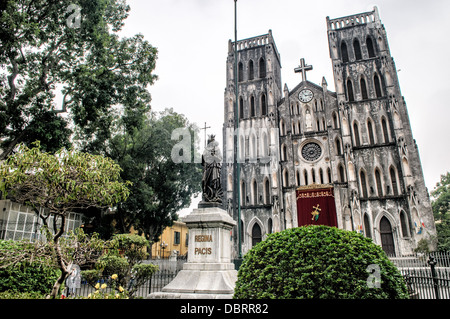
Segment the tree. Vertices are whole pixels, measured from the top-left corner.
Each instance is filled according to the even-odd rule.
[[[438,250],[446,251],[450,251],[450,172],[448,172],[444,175],[441,176],[440,182],[437,183],[435,189],[431,192],[432,202],[432,206],[434,217],[436,222],[436,226],[438,243]]]
[[[157,79],[153,73],[157,52],[140,34],[127,38],[119,38],[118,33],[121,29],[130,9],[124,0],[7,0],[0,3],[0,147],[4,151],[0,155],[0,160],[6,159],[20,142],[29,146],[36,140],[40,140],[43,150],[52,151],[69,146],[72,130],[67,127],[71,124],[81,147],[86,151],[96,150],[111,135],[112,123],[118,115],[124,117],[129,126],[138,125],[135,115],[149,111],[150,94],[146,88]],[[58,116],[62,112],[67,112],[67,116]]]
[[[178,217],[177,212],[181,209],[190,206],[192,196],[198,194],[201,189],[202,168],[199,163],[194,163],[194,158],[200,158],[196,147],[192,151],[190,142],[194,140],[195,126],[188,123],[185,117],[169,109],[160,114],[152,113],[145,121],[141,129],[136,129],[119,134],[110,140],[106,147],[106,155],[117,161],[122,168],[122,178],[133,183],[130,189],[130,195],[126,201],[119,204],[115,216],[119,233],[128,233],[132,227],[141,234],[145,234],[145,238],[151,242],[156,241],[166,226],[171,226]],[[176,138],[172,139],[172,133],[178,129],[185,131],[186,147],[184,155],[188,158],[187,163],[175,161],[172,155],[174,147],[180,141]]]
[[[53,248],[61,274],[54,286],[51,295],[54,299],[59,292],[60,287],[68,275],[69,263],[64,257],[60,243],[60,239],[64,232],[66,218],[69,212],[90,207],[101,207],[105,208],[125,200],[129,196],[128,182],[122,183],[120,177],[120,167],[110,159],[102,156],[83,153],[73,150],[60,149],[54,155],[40,151],[38,141],[32,149],[20,143],[17,153],[9,157],[0,167],[0,191],[9,198],[17,202],[31,207],[35,212],[39,214],[39,208],[45,208],[49,215],[40,214],[45,225],[51,216],[54,233],[52,238]]]

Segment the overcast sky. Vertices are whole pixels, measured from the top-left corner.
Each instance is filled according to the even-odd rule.
[[[282,85],[287,84],[290,90],[301,81],[301,75],[293,72],[294,68],[298,66],[300,58],[305,58],[307,64],[313,65],[314,70],[308,73],[308,80],[320,85],[323,75],[327,80],[329,89],[335,91],[327,39],[326,17],[335,18],[373,10],[374,5],[378,7],[381,20],[386,29],[391,53],[397,66],[401,90],[407,104],[413,135],[417,142],[421,158],[425,181],[429,191],[433,190],[441,175],[450,170],[450,108],[445,92],[449,89],[450,53],[450,38],[447,33],[450,28],[450,0],[380,0],[376,2],[369,0],[238,0],[238,40],[267,33],[271,29],[281,58],[282,72]],[[226,62],[229,38],[234,41],[234,0],[128,0],[131,11],[121,34],[128,37],[140,32],[159,52],[155,72],[160,78],[151,88],[153,111],[161,111],[169,107],[187,117],[190,122],[203,126],[205,122],[212,127],[206,132],[216,134],[218,141],[222,144],[224,93],[226,82]]]

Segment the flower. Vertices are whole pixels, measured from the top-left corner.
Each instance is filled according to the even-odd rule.
[[[89,299],[93,296],[92,295],[90,292],[88,295],[88,299]]]
[[[119,277],[118,276],[117,274],[113,274],[111,277],[111,279],[115,280]]]
[[[102,284],[100,288],[103,289],[105,289],[107,286],[107,284],[103,283],[105,284]]]
[[[125,289],[121,286],[118,287],[120,288],[118,288],[120,292],[123,292],[124,290]]]
[[[118,299],[120,298],[120,295],[119,294],[115,294],[115,298]]]
[[[96,288],[94,289],[99,289],[100,288],[100,284],[98,282],[94,287]]]

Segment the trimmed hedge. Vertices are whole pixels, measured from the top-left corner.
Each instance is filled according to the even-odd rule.
[[[261,242],[250,250],[245,256],[238,273],[234,298],[239,299],[259,299],[266,298],[285,299],[303,298],[350,299],[383,299],[408,298],[408,292],[403,277],[395,266],[387,257],[381,248],[370,239],[354,232],[326,226],[303,226],[268,235],[267,239]],[[380,278],[381,282],[371,281],[376,277]]]

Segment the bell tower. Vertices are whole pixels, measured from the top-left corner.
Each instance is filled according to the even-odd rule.
[[[429,197],[425,185],[417,146],[413,138],[405,101],[401,93],[394,60],[391,55],[384,26],[381,22],[377,7],[372,11],[335,19],[327,18],[327,27],[330,55],[332,62],[343,142],[346,160],[352,223],[355,230],[359,230],[377,243],[381,244],[386,253],[392,255],[412,252],[420,239],[427,239],[435,232],[434,223]]]
[[[280,57],[271,30],[266,34],[241,40],[236,43],[230,40],[226,68],[226,86],[224,96],[224,114],[223,143],[225,164],[222,171],[224,184],[224,197],[228,212],[233,215],[234,220],[238,220],[237,204],[237,195],[240,199],[241,217],[241,237],[242,249],[244,253],[268,234],[281,228],[284,223],[281,213],[280,206],[281,193],[279,180],[278,159],[279,148],[278,139],[277,103],[281,98],[281,68]],[[238,76],[238,96],[236,99],[235,77]],[[233,237],[236,246],[238,240],[236,231]],[[233,163],[236,152],[239,165]],[[238,182],[240,190],[238,195],[233,189],[237,189]],[[235,47],[236,46],[237,57],[235,60]],[[238,139],[238,148],[234,144]],[[237,99],[237,115],[235,100]]]

